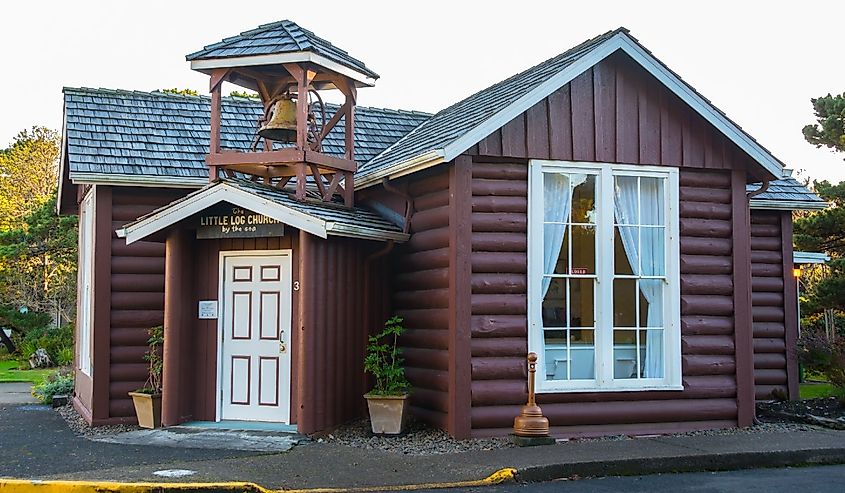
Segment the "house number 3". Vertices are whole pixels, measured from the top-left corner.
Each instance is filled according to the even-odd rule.
[[[297,281],[293,281],[293,290],[295,291],[299,291],[300,289],[300,283],[297,279]]]

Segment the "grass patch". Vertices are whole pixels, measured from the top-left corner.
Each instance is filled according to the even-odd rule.
[[[801,383],[799,391],[801,399],[807,399],[833,397],[845,397],[845,391],[836,388],[831,384],[824,382],[817,383]]]
[[[8,361],[0,361],[0,382],[25,382],[40,383],[54,370],[48,369],[26,370],[18,370],[19,362],[10,360]]]

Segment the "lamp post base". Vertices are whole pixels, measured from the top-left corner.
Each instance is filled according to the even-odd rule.
[[[556,443],[555,439],[547,436],[543,437],[528,437],[511,434],[511,441],[516,445],[520,447],[525,447],[547,445],[552,445]]]

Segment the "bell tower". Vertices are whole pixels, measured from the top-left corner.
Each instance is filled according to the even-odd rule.
[[[294,181],[296,199],[305,201],[310,189],[327,202],[339,194],[348,208],[354,206],[354,174],[357,169],[354,152],[355,108],[358,88],[373,86],[379,76],[345,51],[288,20],[284,20],[262,26],[208,46],[186,57],[192,69],[209,75],[211,97],[210,148],[206,160],[211,181],[227,176],[248,175],[254,180],[280,188]],[[224,80],[259,93],[264,109],[263,114],[258,116],[254,138],[249,148],[234,149],[222,147],[221,128],[223,123],[221,86]],[[326,136],[337,126],[339,131],[342,119],[343,153],[329,152],[324,143]],[[324,103],[320,93],[327,90],[338,90],[344,95],[344,103],[332,111],[333,107]]]

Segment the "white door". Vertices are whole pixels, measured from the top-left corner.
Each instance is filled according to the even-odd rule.
[[[248,255],[228,256],[224,254],[222,274],[222,336],[220,392],[221,402],[220,419],[262,421],[288,423],[290,414],[290,393],[291,255]]]

